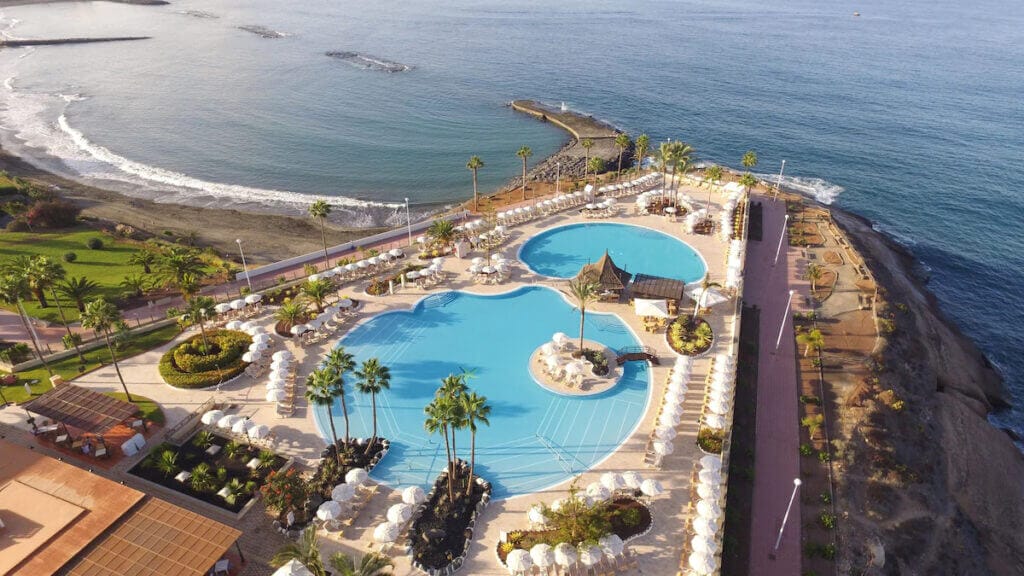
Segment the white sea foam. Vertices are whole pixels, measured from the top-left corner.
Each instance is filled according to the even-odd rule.
[[[781,180],[781,186],[785,189],[797,192],[813,198],[824,204],[832,204],[835,200],[846,188],[817,177],[800,177],[784,175]],[[779,180],[778,174],[763,174],[755,174],[760,179],[773,187]]]

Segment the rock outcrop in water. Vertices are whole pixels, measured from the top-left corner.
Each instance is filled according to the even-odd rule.
[[[287,34],[282,33],[261,25],[245,25],[243,26],[238,26],[237,28],[257,35],[263,38],[272,39],[284,38]]]
[[[327,56],[345,61],[355,66],[368,69],[392,73],[397,72],[404,72],[412,70],[412,66],[389,60],[376,57],[361,53],[348,51],[332,51],[324,53]]]
[[[220,17],[218,15],[200,10],[185,10],[178,12],[181,14],[197,18],[208,19],[216,19]]]

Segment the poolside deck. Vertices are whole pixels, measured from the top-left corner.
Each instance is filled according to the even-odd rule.
[[[589,310],[616,313],[634,332],[642,344],[657,350],[662,364],[651,368],[650,402],[638,428],[612,456],[580,477],[581,486],[597,480],[602,472],[635,470],[662,483],[665,492],[652,508],[654,530],[628,544],[640,561],[637,573],[662,575],[677,574],[686,539],[684,528],[691,506],[691,472],[695,462],[702,454],[696,446],[697,424],[712,356],[730,347],[736,331],[731,302],[715,308],[707,318],[716,334],[712,350],[705,356],[695,360],[674,453],[664,458],[662,469],[649,469],[642,461],[675,355],[667,346],[664,331],[650,334],[628,304],[596,303]],[[263,380],[244,376],[222,386],[220,391],[175,389],[163,384],[157,370],[158,360],[173,343],[122,362],[120,367],[132,391],[161,403],[170,429],[214,395],[218,402],[236,404],[238,412],[272,428],[276,451],[313,465],[324,445],[306,402],[300,398],[293,416],[279,419],[272,404],[265,402]],[[568,481],[542,492],[492,503],[481,517],[466,563],[459,573],[477,575],[508,574],[493,553],[501,532],[528,527],[526,512],[534,504],[567,496]],[[364,302],[355,320],[345,325],[335,337],[319,344],[301,348],[275,337],[277,350],[285,346],[294,352],[301,380],[345,333],[362,320],[383,311],[409,308],[430,292],[411,286],[383,299],[356,295],[362,288],[350,292]],[[619,216],[603,220],[644,226],[676,236],[700,252],[713,279],[724,280],[728,245],[717,236],[684,234],[682,222],[662,216],[634,214],[632,203],[624,198]],[[383,520],[387,507],[399,497],[384,486],[340,540],[324,539],[324,554],[342,551],[359,555],[379,547],[372,540],[372,527]],[[509,282],[500,285],[474,284],[465,270],[469,263],[450,256],[443,267],[456,278],[434,290],[462,290],[483,295],[504,292],[519,286],[556,284],[517,265]],[[509,241],[499,250],[511,259],[529,237],[552,226],[576,222],[594,222],[570,210],[511,228]],[[75,380],[75,384],[100,390],[115,390],[119,386],[113,368],[103,368]],[[394,550],[395,574],[415,574],[407,557]],[[24,427],[24,419],[12,410],[0,411],[0,421]],[[714,191],[710,199],[711,214],[718,214],[726,196]],[[703,203],[710,192],[683,186],[681,190]],[[272,321],[265,314],[260,322],[269,327]]]

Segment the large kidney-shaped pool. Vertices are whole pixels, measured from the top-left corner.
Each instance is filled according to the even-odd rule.
[[[478,474],[493,482],[495,498],[527,494],[564,481],[594,466],[617,449],[639,423],[648,402],[649,379],[646,362],[627,362],[620,383],[602,394],[584,397],[562,396],[540,387],[528,372],[531,354],[557,331],[578,337],[579,314],[557,291],[541,287],[526,287],[498,296],[480,296],[459,292],[445,292],[426,297],[412,310],[379,314],[354,329],[339,342],[360,362],[375,355],[392,373],[391,389],[378,396],[378,434],[391,440],[391,451],[370,475],[385,484],[429,486],[444,467],[446,456],[443,438],[424,432],[424,407],[430,402],[443,377],[467,369],[475,374],[468,383],[473,390],[487,397],[491,407],[490,426],[480,426],[477,436],[476,464]],[[616,315],[587,313],[585,337],[615,349],[639,344],[635,337]],[[369,437],[372,432],[371,399],[352,391],[353,374],[345,377],[352,436]],[[329,438],[326,408],[315,408],[315,418],[322,436]],[[470,438],[467,431],[458,438],[459,457],[469,460]],[[340,436],[344,425],[339,402],[334,405],[335,422]]]
[[[573,278],[584,265],[597,261],[607,251],[617,266],[633,274],[638,273],[693,282],[702,279],[706,271],[705,263],[699,254],[687,244],[667,234],[646,227],[616,223],[583,223],[556,227],[538,234],[527,241],[519,251],[519,259],[535,272],[547,276],[561,278]]]

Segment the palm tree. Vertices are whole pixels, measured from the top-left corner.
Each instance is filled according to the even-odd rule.
[[[311,404],[328,408],[328,417],[336,458],[338,465],[342,466],[342,456],[338,444],[338,440],[333,418],[332,410],[335,397],[344,391],[340,390],[338,374],[327,368],[322,368],[313,371],[306,380],[306,398]]]
[[[431,434],[440,433],[444,439],[446,451],[446,464],[448,483],[449,500],[454,502],[453,474],[452,476],[453,462],[449,433],[449,427],[451,419],[451,400],[443,396],[437,396],[423,409],[426,416],[424,423],[424,430]]]
[[[338,552],[329,557],[328,563],[336,576],[383,576],[391,573],[389,569],[393,567],[393,562],[388,556],[375,552],[368,553],[362,557],[357,568],[352,558],[344,553]]]
[[[157,254],[149,250],[139,250],[128,257],[128,264],[136,266],[142,266],[144,274],[150,274],[152,271],[152,267],[158,260]]]
[[[196,249],[176,246],[170,249],[158,260],[157,266],[167,285],[175,286],[183,291],[183,296],[187,297],[187,292],[189,285],[206,276],[205,265]]]
[[[210,349],[205,330],[205,318],[214,316],[215,312],[215,302],[213,298],[206,296],[200,296],[189,300],[182,319],[186,325],[198,325],[200,329],[205,350],[204,353],[209,353]]]
[[[286,329],[303,322],[308,316],[307,306],[304,298],[300,297],[294,299],[289,301],[283,302],[278,310],[274,314],[275,319],[285,324]]]
[[[650,150],[650,139],[646,134],[642,134],[635,140],[634,157],[637,164],[637,171],[639,173],[643,166],[643,162]]]
[[[742,174],[738,181],[740,184],[744,186],[747,191],[752,187],[756,185],[758,181],[750,172]]]
[[[583,147],[585,152],[585,179],[589,176],[589,172],[590,150],[594,144],[593,140],[588,138],[584,138],[580,143],[581,147]]]
[[[177,454],[174,450],[166,449],[160,452],[155,461],[154,466],[167,477],[174,475],[179,469],[177,462]]]
[[[190,273],[186,273],[182,278],[178,285],[180,291],[184,300],[189,301],[200,292],[201,288],[200,278],[194,274]]]
[[[451,432],[451,456],[449,473],[453,475],[455,471],[454,466],[458,459],[457,455],[456,432],[468,426],[460,399],[468,392],[465,374],[450,374],[442,380],[441,385],[434,395],[450,402],[445,407],[447,416],[446,423]]]
[[[456,235],[454,222],[444,218],[440,218],[433,221],[427,229],[427,235],[433,239],[443,247],[447,247],[454,240]]]
[[[377,422],[376,399],[377,394],[390,388],[390,372],[389,368],[381,364],[378,358],[374,357],[363,362],[360,369],[355,372],[356,380],[355,387],[361,393],[371,395],[373,420],[373,433],[371,441],[364,452],[368,455],[376,443],[377,439]]]
[[[527,162],[528,158],[532,156],[532,149],[529,147],[524,145],[516,152],[516,156],[522,160],[522,199],[526,201],[526,176]]]
[[[474,211],[478,210],[478,197],[477,174],[479,169],[485,165],[481,158],[479,156],[473,155],[469,160],[465,166],[472,172],[473,188],[474,199],[473,206]]]
[[[198,492],[207,492],[213,489],[214,485],[214,476],[210,464],[204,462],[197,465],[193,468],[189,479],[192,489]]]
[[[811,291],[812,297],[816,290],[816,284],[824,277],[824,269],[820,264],[812,263],[808,265],[803,277],[811,282]]]
[[[487,403],[487,398],[479,395],[474,392],[469,394],[465,394],[461,397],[462,403],[462,407],[471,435],[471,452],[470,471],[466,487],[466,497],[470,498],[473,483],[475,466],[475,439],[477,431],[477,423],[481,423],[485,425],[489,426],[489,422],[488,417],[492,408]]]
[[[347,405],[344,388],[344,374],[351,371],[355,368],[355,363],[353,355],[345,351],[344,347],[340,346],[331,350],[327,355],[325,359],[325,367],[333,372],[337,377],[337,393],[340,397],[345,423],[345,434],[344,438],[346,447],[349,443],[349,418],[347,410]]]
[[[271,566],[277,568],[282,566],[292,560],[296,560],[317,576],[325,576],[325,571],[320,554],[316,529],[313,525],[304,530],[298,541],[290,541],[277,551],[270,561]]]
[[[758,162],[758,158],[756,152],[753,150],[749,150],[745,152],[741,160],[742,165],[749,171],[752,168],[756,166]]]
[[[323,200],[316,200],[309,208],[309,214],[314,218],[318,219],[320,224],[324,251],[325,263],[326,268],[330,268],[330,263],[328,255],[328,251],[325,228],[325,218],[332,212],[332,206]]]
[[[693,148],[687,144],[681,141],[676,141],[672,143],[673,168],[673,175],[678,174],[683,175],[687,173],[692,169],[691,158],[693,152]],[[677,178],[673,191],[674,197],[680,183]]]
[[[65,272],[62,266],[45,256],[39,255],[34,256],[20,255],[8,266],[25,277],[29,289],[42,308],[48,307],[45,290],[64,278]]]
[[[597,174],[605,169],[606,164],[603,158],[598,157],[594,157],[589,159],[587,167],[590,172],[594,173],[596,178]]]
[[[327,278],[321,278],[316,280],[309,280],[303,284],[301,289],[303,294],[315,303],[318,313],[323,312],[323,304],[327,297],[334,289],[333,282]]]
[[[98,298],[87,304],[81,315],[82,327],[91,328],[103,334],[116,372],[126,396],[127,402],[133,402],[118,365],[116,353],[111,341],[111,328],[123,320],[117,307],[102,298]]]
[[[668,189],[670,180],[668,179],[669,167],[674,166],[676,148],[671,141],[660,143],[658,152],[656,157],[663,176],[663,187]]]
[[[255,482],[251,481],[245,482],[238,478],[233,478],[225,484],[224,488],[227,494],[224,496],[226,503],[233,506],[241,498],[248,494],[252,494],[255,490]]]
[[[599,297],[599,284],[588,278],[577,278],[568,282],[570,296],[574,299],[576,308],[580,310],[580,328],[579,332],[580,346],[580,350],[584,350],[584,326],[586,310],[589,304],[597,301]]]
[[[705,169],[705,177],[712,182],[716,182],[721,180],[723,176],[723,168],[718,165],[712,165]]]
[[[824,346],[824,339],[821,331],[817,329],[810,330],[812,331],[799,334],[796,339],[798,343],[805,346],[805,350],[804,357],[808,356],[812,350],[820,352]]]
[[[630,137],[625,133],[619,133],[616,137],[614,143],[619,152],[618,155],[618,159],[616,177],[620,176],[622,167],[622,158],[625,151],[632,144]]]
[[[126,292],[137,297],[141,297],[148,286],[148,280],[142,276],[137,274],[131,274],[124,277],[119,284]]]
[[[24,276],[7,272],[0,279],[0,300],[15,306],[26,333],[28,334],[38,357],[50,375],[54,374],[49,365],[45,360],[35,334],[30,325],[21,302],[29,292],[27,281]]]
[[[699,316],[699,312],[702,307],[702,303],[706,298],[708,291],[712,288],[720,288],[721,284],[717,282],[711,281],[709,272],[708,274],[707,272],[701,282],[701,290],[698,296],[695,300],[695,305],[692,323],[693,326],[697,326]]]

